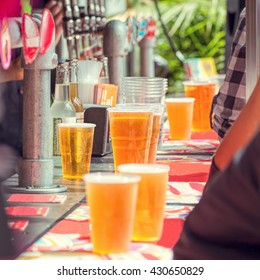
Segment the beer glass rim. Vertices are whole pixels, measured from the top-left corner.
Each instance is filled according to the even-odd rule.
[[[143,98],[147,97],[160,98],[165,96],[164,92],[160,93],[161,94],[152,93],[144,94],[143,92],[127,93],[122,92],[122,96],[125,97],[145,97]]]
[[[84,182],[98,183],[111,184],[119,184],[138,183],[141,179],[141,177],[139,175],[131,174],[115,173],[111,172],[92,172],[94,173],[89,173],[84,175],[83,178]]]
[[[160,103],[119,103],[121,104],[117,104],[117,108],[123,107],[121,108],[129,108],[133,107],[133,108],[137,107],[145,108],[149,108],[150,110],[148,111],[151,111],[155,113],[162,113],[163,109],[163,105]]]
[[[151,174],[149,173],[155,174],[159,174],[167,172],[169,172],[170,168],[168,165],[159,164],[155,164],[135,163],[130,163],[128,164],[122,164],[117,167],[117,170],[120,172],[130,174]]]
[[[129,86],[137,88],[143,87],[150,88],[167,88],[168,86],[168,84],[160,84],[156,83],[158,84],[147,83],[144,81],[140,80],[139,79],[137,84],[137,81],[133,82],[135,81],[123,82],[121,83],[122,87],[127,87]]]
[[[149,104],[142,103],[141,106],[140,105],[138,109],[137,107],[139,106],[134,106],[139,103],[130,103],[132,105],[126,106],[120,106],[118,103],[117,106],[108,108],[107,109],[108,112],[123,112],[121,113],[128,112],[153,112],[153,106],[149,106]],[[120,103],[125,105],[129,104],[129,103]]]
[[[183,81],[183,85],[185,86],[186,85],[196,85],[194,86],[199,85],[216,85],[217,83],[217,81],[211,80],[192,80],[188,81]]]
[[[141,80],[145,80],[149,81],[150,79],[150,81],[163,80],[164,82],[168,81],[167,78],[157,77],[153,77],[137,76],[124,76],[126,77],[122,77],[122,81],[125,80],[136,80],[134,79]]]
[[[129,108],[134,107],[138,107],[136,108],[140,107],[143,108],[152,107],[161,106],[161,104],[159,103],[143,103],[135,102],[131,103],[129,102],[127,103],[119,103],[113,108],[128,107],[128,108],[131,107]]]
[[[92,128],[96,127],[96,124],[92,123],[60,123],[56,125],[59,127],[74,128]]]
[[[165,99],[165,103],[187,103],[194,102],[195,100],[195,98],[191,97],[177,97],[175,98],[167,98]]]

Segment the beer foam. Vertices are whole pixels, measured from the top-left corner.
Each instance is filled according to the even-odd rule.
[[[85,182],[97,183],[112,184],[122,184],[133,183],[137,183],[141,180],[140,176],[136,175],[121,174],[117,173],[101,172],[96,172],[94,173],[86,174],[83,178]]]
[[[164,173],[169,171],[170,167],[166,165],[156,164],[123,164],[118,166],[118,171],[123,173],[140,174],[145,174]]]
[[[153,112],[153,108],[146,107],[142,108],[134,108],[119,106],[121,107],[114,107],[110,109],[109,107],[107,110],[109,112],[115,112],[119,113],[117,112],[123,113],[134,112],[141,113],[145,112],[146,113],[148,112],[149,113]]]
[[[183,84],[184,86],[188,85],[186,86],[194,86],[199,85],[197,86],[208,85],[216,85],[217,83],[217,81],[215,80],[205,79],[207,80],[196,80],[184,81]]]
[[[191,97],[182,97],[184,98],[178,97],[180,98],[167,98],[165,99],[165,103],[176,103],[174,102],[179,103],[194,102],[195,100],[195,98]]]
[[[57,124],[58,127],[62,127],[77,128],[89,128],[96,127],[96,124],[92,123],[61,123]]]

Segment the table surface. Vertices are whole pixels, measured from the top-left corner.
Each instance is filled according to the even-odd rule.
[[[161,239],[155,243],[132,243],[130,252],[123,254],[116,254],[105,256],[92,254],[92,246],[89,233],[88,207],[85,200],[85,188],[83,182],[66,180],[62,178],[61,161],[59,157],[54,159],[54,184],[67,185],[67,192],[58,194],[66,201],[61,203],[23,202],[13,202],[7,201],[13,193],[5,193],[6,207],[19,206],[25,206],[48,207],[48,212],[46,216],[7,215],[13,236],[13,241],[19,252],[19,259],[35,259],[56,258],[93,259],[172,259],[172,248],[178,239],[185,219],[194,206],[199,202],[208,174],[212,156],[219,144],[215,132],[199,133],[193,133],[190,141],[173,141],[169,139],[169,130],[165,127],[162,143],[157,155],[157,162],[170,165],[169,182],[166,197],[164,228]],[[102,157],[92,157],[91,164],[91,172],[110,172],[114,170],[112,153]],[[5,182],[6,186],[17,185],[18,177],[16,174]],[[24,221],[24,228],[20,225]]]

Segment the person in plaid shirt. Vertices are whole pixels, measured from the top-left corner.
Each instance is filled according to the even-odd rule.
[[[238,87],[236,91],[238,96],[234,96],[227,92],[228,96],[227,103],[223,103],[224,107],[232,105],[239,109],[237,113],[237,117],[230,126],[225,128],[229,129],[212,160],[211,170],[202,196],[199,202],[190,213],[185,221],[183,229],[179,239],[173,249],[174,259],[231,259],[236,260],[255,259],[260,260],[260,183],[260,77],[258,80],[255,87],[246,104],[241,103],[239,108],[236,98],[242,96],[238,95],[243,92],[242,99],[245,98],[245,71],[233,76],[233,71],[229,71],[226,79],[233,83],[244,81],[243,85],[244,89],[242,92]],[[241,66],[245,67],[245,59],[241,60],[239,55],[239,59],[230,59],[230,66],[234,69]],[[243,50],[245,58],[245,44],[243,44]],[[237,54],[241,54],[242,44]],[[241,14],[245,20],[245,11]],[[245,32],[245,21],[243,29]],[[238,63],[235,67],[234,63]]]
[[[228,65],[224,82],[220,89],[218,93],[213,100],[211,112],[211,127],[216,131],[218,135],[220,140],[222,140],[226,134],[229,129],[235,121],[240,113],[245,104],[246,94],[246,76],[245,72],[246,66],[246,51],[245,47],[246,43],[246,31],[245,18],[246,12],[245,7],[241,12],[236,32],[233,40],[231,54]]]
[[[199,202],[190,213],[185,221],[183,229],[179,239],[173,249],[175,259],[260,259],[260,151],[260,77],[256,85],[243,109],[223,140],[212,160],[211,170],[201,198]],[[214,164],[216,168],[212,171]]]

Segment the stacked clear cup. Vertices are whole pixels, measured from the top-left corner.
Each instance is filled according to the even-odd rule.
[[[168,83],[167,79],[155,77],[123,77],[121,81],[121,85],[120,89],[123,103],[159,103],[163,104],[164,98],[165,98],[165,94],[168,88]]]
[[[157,109],[153,112],[156,112],[157,116],[153,117],[158,119],[160,114],[160,126],[159,135],[157,138],[156,148],[160,147],[162,137],[163,127],[163,123],[164,105],[165,95],[167,91],[168,87],[168,80],[164,78],[154,77],[122,77],[120,91],[123,103],[131,103],[148,104],[157,105]],[[155,163],[155,157],[152,158],[154,159],[150,158],[149,163]]]

